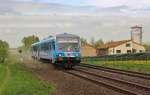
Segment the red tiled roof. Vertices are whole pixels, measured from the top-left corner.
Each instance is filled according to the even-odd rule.
[[[110,48],[115,47],[127,42],[132,41],[130,40],[124,40],[120,41],[115,41],[107,43],[97,48]]]

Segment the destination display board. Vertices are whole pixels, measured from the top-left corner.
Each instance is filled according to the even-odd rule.
[[[57,38],[57,42],[60,43],[78,43],[78,38]]]

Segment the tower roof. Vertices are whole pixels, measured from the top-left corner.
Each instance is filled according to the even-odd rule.
[[[132,28],[143,28],[141,26],[135,25],[135,26],[130,27]]]

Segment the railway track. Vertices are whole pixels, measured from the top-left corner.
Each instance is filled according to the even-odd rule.
[[[131,82],[126,80],[122,80],[117,78],[103,75],[99,74],[96,72],[91,71],[87,69],[77,68],[76,68],[73,70],[65,71],[68,73],[73,75],[84,79],[92,82],[97,84],[98,85],[107,87],[107,88],[111,89],[120,93],[122,93],[126,95],[150,95],[150,87],[142,84]],[[92,65],[88,65],[84,64],[86,65],[80,64],[82,65],[78,65],[82,67],[90,68],[98,70],[103,70],[115,73],[123,74],[131,76],[133,75],[135,77],[142,78],[146,77],[146,79],[150,79],[149,78],[148,74],[144,74],[131,72],[120,70],[114,69],[102,67]]]
[[[86,64],[79,64],[79,66],[90,68],[91,68],[104,71],[115,73],[121,74],[134,77],[141,78],[145,79],[150,80],[150,74],[141,73],[137,72],[129,71],[117,69],[107,67],[99,66],[92,65]]]

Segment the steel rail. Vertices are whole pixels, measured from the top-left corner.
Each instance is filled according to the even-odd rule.
[[[81,66],[95,69],[109,72],[121,74],[133,77],[141,78],[150,80],[150,74],[146,74],[137,72],[129,71],[117,69],[106,67],[93,65],[85,64],[81,63],[83,64],[79,64],[78,66]]]
[[[108,88],[109,89],[122,93],[128,95],[139,95],[134,91],[133,91],[123,88],[121,88],[112,84],[110,84],[100,80],[92,78],[90,78],[87,76],[83,74],[80,73],[82,72],[77,71],[73,72],[75,71],[71,72],[73,71],[65,71],[65,72],[78,77],[84,79],[88,81],[90,81],[97,84],[98,85],[102,86],[102,85]],[[76,72],[77,72],[77,73],[76,74]]]
[[[87,71],[86,71],[82,69],[74,69],[77,71],[81,72],[94,76],[102,78],[108,80],[112,81],[126,85],[131,85],[129,86],[135,87],[140,89],[144,89],[145,91],[149,91],[150,93],[150,87],[148,86],[147,86],[140,84],[135,83],[123,80],[115,78],[102,75],[97,74]]]

